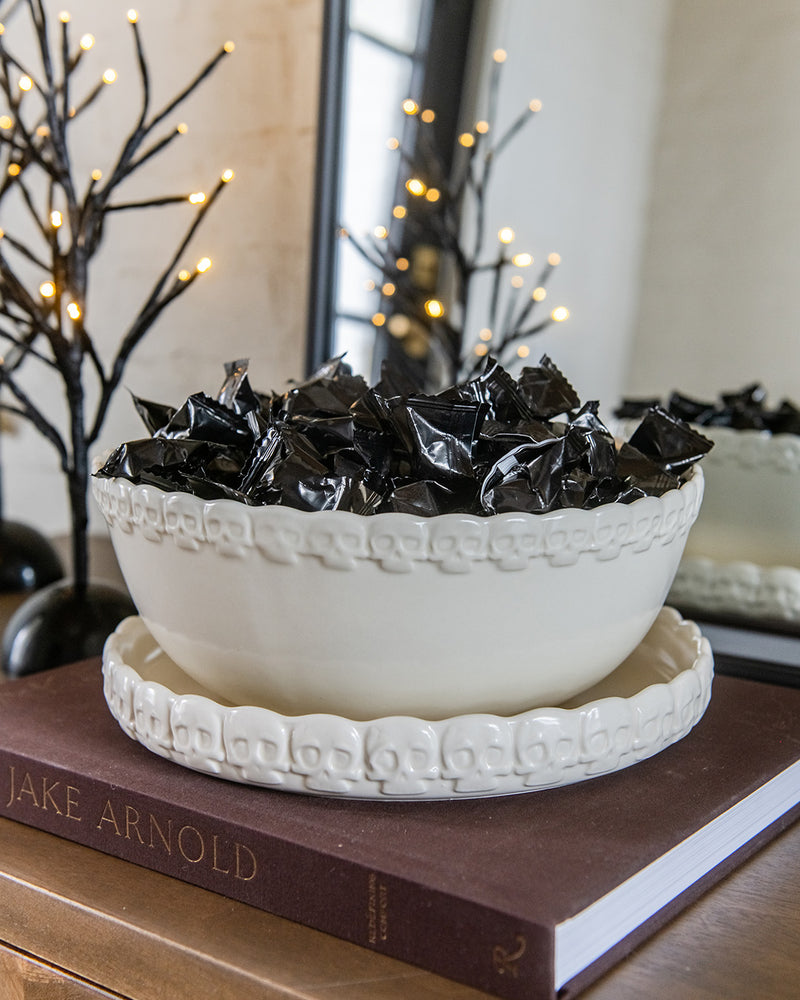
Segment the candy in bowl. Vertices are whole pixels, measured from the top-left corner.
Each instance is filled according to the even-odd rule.
[[[255,397],[239,379],[239,396],[197,397],[188,411],[170,411],[152,439],[124,446],[99,465],[92,484],[138,613],[162,650],[210,693],[233,704],[263,706],[285,714],[330,713],[357,720],[406,714],[435,720],[478,711],[506,716],[537,705],[557,704],[600,681],[624,660],[648,632],[663,605],[702,499],[704,474],[691,460],[660,475],[635,448],[623,454],[612,500],[606,466],[593,486],[586,462],[609,463],[618,447],[592,411],[555,420],[566,407],[560,399],[554,414],[502,422],[475,385],[468,383],[475,405],[447,395],[406,397],[401,421],[397,394],[376,396],[348,383],[345,397],[331,403],[332,384],[355,376],[336,370],[299,387],[312,402],[301,410],[296,389],[280,398]],[[218,451],[227,407],[233,427],[253,429],[251,447],[237,471]],[[358,480],[352,471],[370,448],[373,466],[397,475]],[[336,476],[321,467],[322,441],[338,437]],[[547,486],[559,475],[560,496],[548,496],[532,468],[548,457]],[[660,480],[658,495],[648,495],[634,482],[633,465]],[[386,441],[385,430],[394,420],[402,445]],[[559,506],[580,489],[587,506]],[[238,498],[261,474],[262,492]],[[234,402],[245,394],[245,424]],[[205,462],[202,480],[190,463]],[[530,392],[517,405],[532,408]],[[307,437],[292,436],[301,425]]]

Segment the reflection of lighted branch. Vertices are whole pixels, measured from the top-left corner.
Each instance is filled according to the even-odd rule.
[[[70,15],[60,14],[60,29],[51,52],[44,0],[26,0],[38,44],[39,72],[33,73],[5,47],[9,32],[0,28],[0,91],[5,97],[9,112],[0,116],[0,200],[14,193],[25,206],[47,251],[0,232],[0,314],[7,322],[0,326],[0,338],[12,348],[0,370],[0,382],[14,399],[0,406],[30,421],[55,448],[68,478],[73,525],[73,561],[76,585],[85,584],[87,570],[85,540],[87,513],[88,450],[98,436],[129,357],[164,309],[189,288],[211,263],[206,257],[191,271],[177,273],[180,261],[206,214],[234,173],[226,170],[210,194],[162,195],[131,202],[112,202],[121,183],[187,131],[183,124],[173,128],[164,136],[155,135],[165,119],[183,103],[234,48],[229,42],[158,113],[150,114],[150,76],[135,10],[127,12],[137,55],[142,107],[107,176],[95,169],[79,198],[67,136],[73,121],[93,104],[116,78],[116,71],[108,70],[73,107],[71,96],[75,74],[95,39],[85,34],[76,49],[70,43]],[[87,326],[87,293],[90,263],[99,247],[109,213],[169,205],[179,202],[192,206],[192,221],[123,337],[107,371]],[[21,363],[29,358],[57,370],[64,384],[69,421],[68,437],[63,435],[26,391],[15,374]],[[93,418],[87,422],[87,388],[84,384],[84,360],[90,364],[99,385]],[[35,294],[27,290],[31,265],[38,276],[34,278]],[[10,256],[24,259],[27,270],[16,270]]]
[[[401,269],[391,239],[392,231],[381,228],[382,240],[363,241],[342,230],[358,254],[395,286],[392,300],[392,313],[416,320],[420,330],[427,330],[430,341],[444,353],[453,376],[480,367],[480,358],[491,350],[501,360],[516,342],[532,337],[569,314],[554,311],[548,318],[533,323],[535,308],[544,298],[544,287],[559,257],[553,253],[540,273],[532,296],[522,296],[523,278],[515,272],[508,292],[503,280],[510,269],[516,271],[534,263],[527,253],[510,254],[508,247],[515,237],[508,226],[499,233],[499,247],[487,261],[483,256],[486,239],[486,201],[496,159],[541,108],[541,102],[533,99],[498,138],[493,139],[491,123],[496,117],[501,68],[506,56],[501,49],[494,53],[487,94],[488,119],[476,122],[473,129],[459,136],[460,156],[449,178],[428,127],[435,118],[433,111],[424,110],[411,98],[403,102],[403,112],[416,122],[413,156],[395,140],[388,141],[389,148],[398,150],[402,166],[408,171],[405,186],[410,204],[394,207],[392,219],[402,221],[407,246],[432,241],[448,259],[455,278],[452,291],[453,307],[434,313],[426,310],[422,297],[430,299],[431,290],[416,287],[407,268]],[[455,315],[463,327],[467,324],[476,276],[489,276],[488,325],[483,328],[476,348],[465,343],[465,330],[457,328],[450,317]],[[466,248],[462,224],[467,198],[473,203],[474,234],[471,249]],[[388,323],[383,313],[377,313],[381,320],[375,325],[406,329],[405,325]],[[424,212],[412,212],[413,206],[426,207]]]

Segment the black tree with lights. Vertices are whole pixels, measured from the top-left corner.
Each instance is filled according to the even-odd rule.
[[[73,43],[69,14],[61,13],[57,25],[50,24],[43,0],[19,0],[0,13],[0,91],[7,107],[0,110],[0,210],[14,199],[30,223],[29,232],[17,235],[0,231],[0,336],[7,349],[0,370],[0,384],[8,400],[0,408],[29,422],[53,446],[66,479],[71,517],[72,579],[49,587],[29,599],[12,619],[3,641],[3,667],[8,674],[17,675],[99,652],[105,635],[133,608],[126,596],[88,580],[88,512],[89,458],[130,356],[159,317],[211,264],[204,257],[190,270],[180,269],[180,262],[204,217],[234,173],[225,170],[211,192],[159,196],[131,202],[119,197],[120,188],[186,131],[186,125],[167,125],[167,120],[234,48],[227,42],[178,94],[158,110],[151,110],[150,75],[135,10],[128,12],[141,82],[141,109],[126,139],[107,170],[94,169],[88,177],[77,176],[71,148],[73,126],[100,98],[117,76],[111,69],[86,87],[78,82],[94,40],[90,34]],[[171,253],[140,309],[128,323],[109,362],[102,358],[91,329],[89,295],[91,265],[101,247],[110,214],[171,205],[190,205],[193,217],[176,249]],[[21,373],[29,365],[42,365],[61,379],[67,408],[62,421],[27,392]],[[9,17],[27,11],[36,39],[36,66],[27,66],[9,50]],[[40,636],[37,654],[30,654],[32,632]]]
[[[450,172],[432,133],[436,117],[433,109],[424,109],[411,97],[402,103],[411,126],[402,139],[388,142],[402,157],[400,192],[389,224],[378,226],[368,238],[357,237],[345,227],[341,233],[380,274],[381,305],[371,321],[401,343],[412,357],[439,353],[446,383],[475,373],[488,352],[506,365],[516,350],[520,357],[528,356],[526,341],[552,324],[568,319],[568,310],[561,305],[540,318],[539,307],[547,295],[546,285],[561,256],[551,252],[537,274],[533,289],[526,292],[525,270],[535,263],[529,253],[510,250],[516,235],[511,227],[500,228],[494,250],[488,250],[486,204],[497,160],[520,131],[541,110],[541,102],[533,99],[503,133],[494,138],[491,123],[495,117],[504,50],[498,50],[494,55],[488,90],[487,120],[477,121],[472,129],[459,135],[460,156]],[[468,327],[477,281],[489,278],[488,313],[480,330]]]

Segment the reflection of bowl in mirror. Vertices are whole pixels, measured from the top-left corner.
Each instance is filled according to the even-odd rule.
[[[703,508],[686,546],[686,557],[710,558],[717,562],[746,561],[762,566],[800,566],[800,436],[752,430],[736,430],[725,427],[702,427],[700,432],[714,441],[714,447],[704,459],[706,486]]]
[[[714,447],[704,459],[705,491],[703,507],[690,536],[668,600],[682,607],[710,613],[722,613],[769,620],[800,621],[800,435],[704,426],[700,431],[714,441]]]
[[[434,720],[472,711],[508,715],[537,705],[556,704],[602,679],[630,654],[650,628],[663,604],[703,495],[703,473],[697,466],[680,489],[629,504],[613,503],[590,510],[568,509],[542,514],[502,514],[486,517],[451,514],[428,518],[396,513],[365,516],[339,511],[306,512],[277,506],[252,507],[230,500],[207,501],[117,479],[93,479],[94,493],[108,523],[120,566],[142,619],[165,652],[199,683],[230,703],[263,705],[285,714],[328,712],[359,720],[402,713]]]

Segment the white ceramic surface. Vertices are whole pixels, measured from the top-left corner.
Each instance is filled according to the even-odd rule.
[[[706,485],[703,508],[688,540],[685,552],[687,558],[711,559],[717,564],[748,563],[763,567],[793,566],[800,569],[800,436],[787,434],[773,435],[766,432],[703,427],[698,429],[714,442],[714,447],[703,460]]]
[[[685,557],[681,563],[670,591],[669,600],[682,607],[740,616],[750,619],[800,622],[800,568],[785,566],[766,567],[742,561],[720,563],[707,558]]]
[[[307,794],[390,800],[464,798],[504,795],[564,785],[616,771],[655,754],[683,737],[702,717],[712,692],[713,662],[709,645],[694,623],[682,619],[672,608],[663,608],[651,630],[629,658],[599,684],[558,708],[534,708],[510,718],[478,713],[433,722],[411,717],[392,717],[363,721],[321,714],[289,718],[264,708],[222,704],[195,682],[160,649],[139,617],[126,619],[108,639],[103,656],[104,692],[110,710],[126,734],[158,755],[192,769],[242,783]]]
[[[281,507],[250,507],[227,499],[210,502],[117,479],[93,479],[94,494],[108,522],[119,565],[141,616],[164,652],[214,695],[241,704],[263,705],[287,714],[328,712],[360,720],[399,713],[439,719],[476,710],[508,715],[534,704],[555,704],[598,681],[630,653],[646,633],[664,602],[702,498],[703,474],[698,468],[682,489],[629,504],[610,504],[590,511],[570,509],[541,515],[505,514],[481,518],[453,514],[428,519],[402,514],[364,516],[336,511],[309,513]]]

